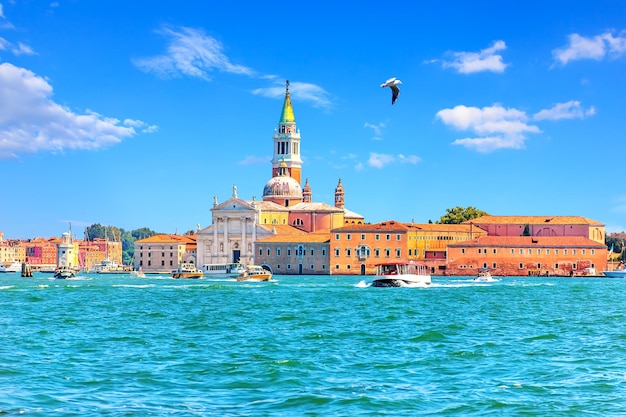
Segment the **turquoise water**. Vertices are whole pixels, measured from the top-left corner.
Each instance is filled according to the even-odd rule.
[[[22,278],[17,274],[0,275],[0,411],[9,415],[175,416],[486,416],[590,416],[626,415],[626,281],[618,279],[504,278],[499,282],[478,284],[468,279],[434,277],[431,288],[374,288],[358,285],[361,277],[312,276],[276,276],[277,282],[259,283],[204,280],[178,280],[150,277],[144,279],[113,275],[87,275],[74,280],[53,280],[50,275],[36,274],[35,278]]]

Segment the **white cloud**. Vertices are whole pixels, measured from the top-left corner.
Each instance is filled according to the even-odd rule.
[[[610,32],[606,32],[603,34],[590,37],[585,37],[575,33],[568,35],[568,41],[567,45],[553,50],[552,53],[554,59],[564,65],[571,61],[589,59],[600,61],[607,56],[614,58],[621,56],[626,52],[626,37],[622,33],[616,37]]]
[[[481,137],[457,139],[452,143],[474,149],[480,152],[490,152],[501,148],[519,149],[523,148],[527,133],[539,133],[540,129],[536,126],[528,124],[528,118],[525,112],[515,109],[505,108],[500,105],[480,108],[459,105],[451,109],[440,110],[436,115],[442,122],[459,130],[471,130]]]
[[[578,118],[582,119],[586,117],[595,115],[595,108],[591,107],[585,110],[581,106],[579,101],[573,100],[564,103],[558,103],[553,107],[549,109],[544,109],[536,113],[533,117],[534,120],[554,120]]]
[[[59,152],[69,149],[82,149],[93,150],[113,145],[136,135],[135,127],[143,127],[147,125],[140,121],[127,119],[122,126],[118,119],[104,117],[96,113],[88,111],[83,114],[78,114],[52,101],[52,87],[47,81],[28,70],[3,62],[0,66],[0,158],[15,158],[18,154],[33,153],[43,151]],[[147,129],[156,129],[153,125]]]
[[[165,54],[151,57],[134,59],[133,63],[140,69],[146,72],[152,72],[163,78],[187,76],[210,80],[209,72],[215,70],[230,73],[252,76],[255,72],[247,67],[231,63],[229,58],[224,54],[222,44],[214,38],[206,34],[200,29],[183,27],[176,29],[163,28],[157,32],[164,36],[168,42]]]
[[[498,73],[503,73],[509,64],[503,63],[503,57],[495,52],[507,49],[504,41],[499,40],[494,42],[492,46],[477,52],[451,52],[447,53],[453,58],[450,60],[441,60],[443,68],[454,68],[460,73],[468,74],[485,71],[490,71]],[[438,62],[435,60],[431,60],[427,63]]]
[[[30,46],[26,45],[19,41],[17,47],[12,48],[12,52],[16,55],[35,55],[36,53]]]
[[[385,123],[382,122],[377,124],[373,124],[366,122],[365,121],[364,127],[369,128],[371,128],[374,132],[374,137],[372,137],[372,140],[382,140],[382,133],[384,126],[385,128]]]
[[[413,155],[406,156],[402,154],[395,156],[387,154],[382,154],[371,152],[368,161],[368,165],[372,167],[381,169],[385,166],[394,162],[406,163],[415,164],[419,163],[422,159],[417,156]],[[361,169],[362,164],[357,165],[357,169]]]
[[[307,101],[312,103],[316,107],[328,108],[332,107],[328,92],[321,87],[314,84],[302,82],[290,82],[289,85],[290,96],[295,100]],[[263,88],[259,88],[252,91],[252,94],[273,98],[279,98],[281,99],[285,97],[285,84],[280,81],[276,81],[276,85],[271,87]]]

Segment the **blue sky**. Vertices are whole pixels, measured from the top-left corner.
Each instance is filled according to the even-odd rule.
[[[345,188],[346,207],[373,222],[388,220],[424,222],[437,220],[451,206],[473,206],[494,215],[582,215],[604,223],[609,231],[626,230],[626,9],[625,1],[507,3],[494,1],[398,2],[259,2],[235,1],[125,2],[0,0],[0,177],[4,194],[0,201],[0,229],[9,239],[60,235],[70,223],[78,236],[86,225],[97,223],[131,229],[145,227],[170,234],[209,225],[214,195],[222,202],[231,196],[234,183],[242,199],[261,198],[265,182],[271,178],[272,137],[281,113],[285,80],[289,80],[296,120],[302,135],[303,174],[313,188],[313,200],[333,204],[334,189],[340,177]],[[390,90],[379,85],[392,76],[402,80],[400,98],[392,107]]]

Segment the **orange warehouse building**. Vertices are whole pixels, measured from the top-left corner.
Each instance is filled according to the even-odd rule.
[[[479,268],[488,268],[493,275],[516,276],[575,276],[594,275],[601,271],[606,269],[607,259],[607,249],[605,245],[581,236],[554,237],[532,236],[485,236],[468,241],[448,244],[447,255],[448,264],[447,272],[452,275],[475,275]]]

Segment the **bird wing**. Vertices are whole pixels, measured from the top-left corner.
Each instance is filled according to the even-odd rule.
[[[393,78],[389,78],[389,79],[384,82],[386,83],[381,84],[381,87],[384,87],[392,85],[393,81],[397,80],[396,79],[394,76]]]
[[[399,95],[399,88],[395,85],[391,85],[392,95],[392,105],[394,104],[397,99]]]

